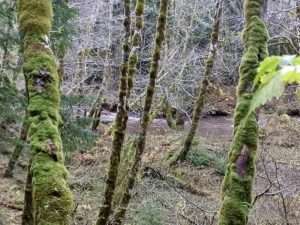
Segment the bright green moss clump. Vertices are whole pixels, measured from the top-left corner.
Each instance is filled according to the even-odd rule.
[[[57,162],[50,156],[46,153],[40,152],[33,157],[33,161],[35,161],[31,168],[32,175],[33,199],[33,209],[35,221],[38,221],[37,225],[38,224],[44,225],[48,224],[54,225],[55,224],[63,225],[68,224],[71,220],[71,211],[69,210],[73,208],[73,197],[69,189],[68,185],[66,181],[67,176],[67,172],[65,168],[61,162]]]
[[[226,174],[224,179],[222,189],[222,204],[219,216],[219,225],[246,225],[248,221],[248,215],[251,207],[252,195],[252,188],[255,172],[255,161],[257,146],[258,130],[255,112],[248,116],[248,111],[253,94],[256,88],[253,84],[259,64],[267,55],[267,45],[268,35],[266,27],[260,17],[263,0],[246,0],[244,5],[245,11],[245,28],[243,34],[243,40],[245,44],[245,48],[240,67],[240,78],[237,93],[237,105],[235,110],[234,127],[234,137],[230,151]]]
[[[32,155],[32,162],[29,172],[32,179],[32,208],[23,211],[32,214],[34,225],[66,225],[70,224],[73,207],[73,198],[67,183],[67,172],[64,166],[64,159],[62,149],[62,143],[59,128],[61,121],[59,110],[60,103],[59,78],[57,71],[58,67],[56,61],[52,52],[48,45],[48,34],[51,27],[52,11],[52,5],[50,0],[19,0],[18,15],[23,42],[24,63],[23,67],[28,95],[28,99],[27,118],[29,127],[28,134],[28,139],[30,143]]]
[[[52,7],[51,0],[19,0],[18,9],[18,17],[20,26],[19,28],[21,33],[25,33],[44,34],[48,34],[51,28],[51,21],[53,13],[52,11]]]

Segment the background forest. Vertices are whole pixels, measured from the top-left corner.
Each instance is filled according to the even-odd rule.
[[[300,105],[298,85],[300,81],[299,57],[300,45],[300,0],[80,0],[0,0],[0,225],[20,224],[25,225],[111,225],[115,224],[140,225],[300,225]]]

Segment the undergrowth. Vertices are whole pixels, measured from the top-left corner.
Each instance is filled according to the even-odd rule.
[[[199,145],[193,145],[192,149],[191,150],[187,156],[187,160],[191,162],[193,166],[200,167],[212,167],[215,169],[216,173],[220,175],[224,175],[225,174],[226,160],[226,155],[222,153],[210,150],[198,144]]]
[[[91,148],[94,144],[98,135],[90,130],[91,119],[85,116],[81,112],[81,107],[83,108],[90,103],[91,99],[85,97],[79,96],[62,96],[61,112],[63,121],[63,125],[61,128],[61,132],[63,143],[64,150],[67,156],[69,153],[77,151],[85,151]]]
[[[134,225],[163,225],[163,216],[161,212],[160,207],[157,203],[151,201],[147,201],[142,207],[138,209],[134,218]]]
[[[7,148],[17,142],[16,136],[18,133],[18,127],[21,123],[25,112],[26,103],[25,96],[20,93],[15,86],[11,83],[9,79],[3,76],[0,82],[0,103],[1,101],[0,108],[0,147],[2,150]]]

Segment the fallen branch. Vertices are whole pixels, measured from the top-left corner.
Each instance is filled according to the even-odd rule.
[[[192,194],[194,194],[200,196],[207,196],[210,194],[209,193],[199,190],[193,186],[193,185],[182,180],[170,174],[164,174],[157,169],[148,166],[144,168],[143,173],[143,177],[150,177],[156,179],[162,180],[166,182],[169,185],[176,188],[184,190]]]

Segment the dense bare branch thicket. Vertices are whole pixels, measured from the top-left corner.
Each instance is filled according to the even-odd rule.
[[[188,153],[191,147],[198,126],[202,111],[204,106],[210,80],[210,76],[211,76],[214,64],[219,36],[219,31],[221,20],[222,5],[222,1],[217,1],[216,7],[216,11],[213,24],[211,36],[209,54],[205,63],[204,75],[202,79],[201,83],[198,88],[198,95],[196,100],[194,106],[192,117],[192,121],[191,126],[186,137],[184,141],[183,148],[179,151],[180,152],[173,157],[171,164],[175,163],[179,160],[185,160]]]

